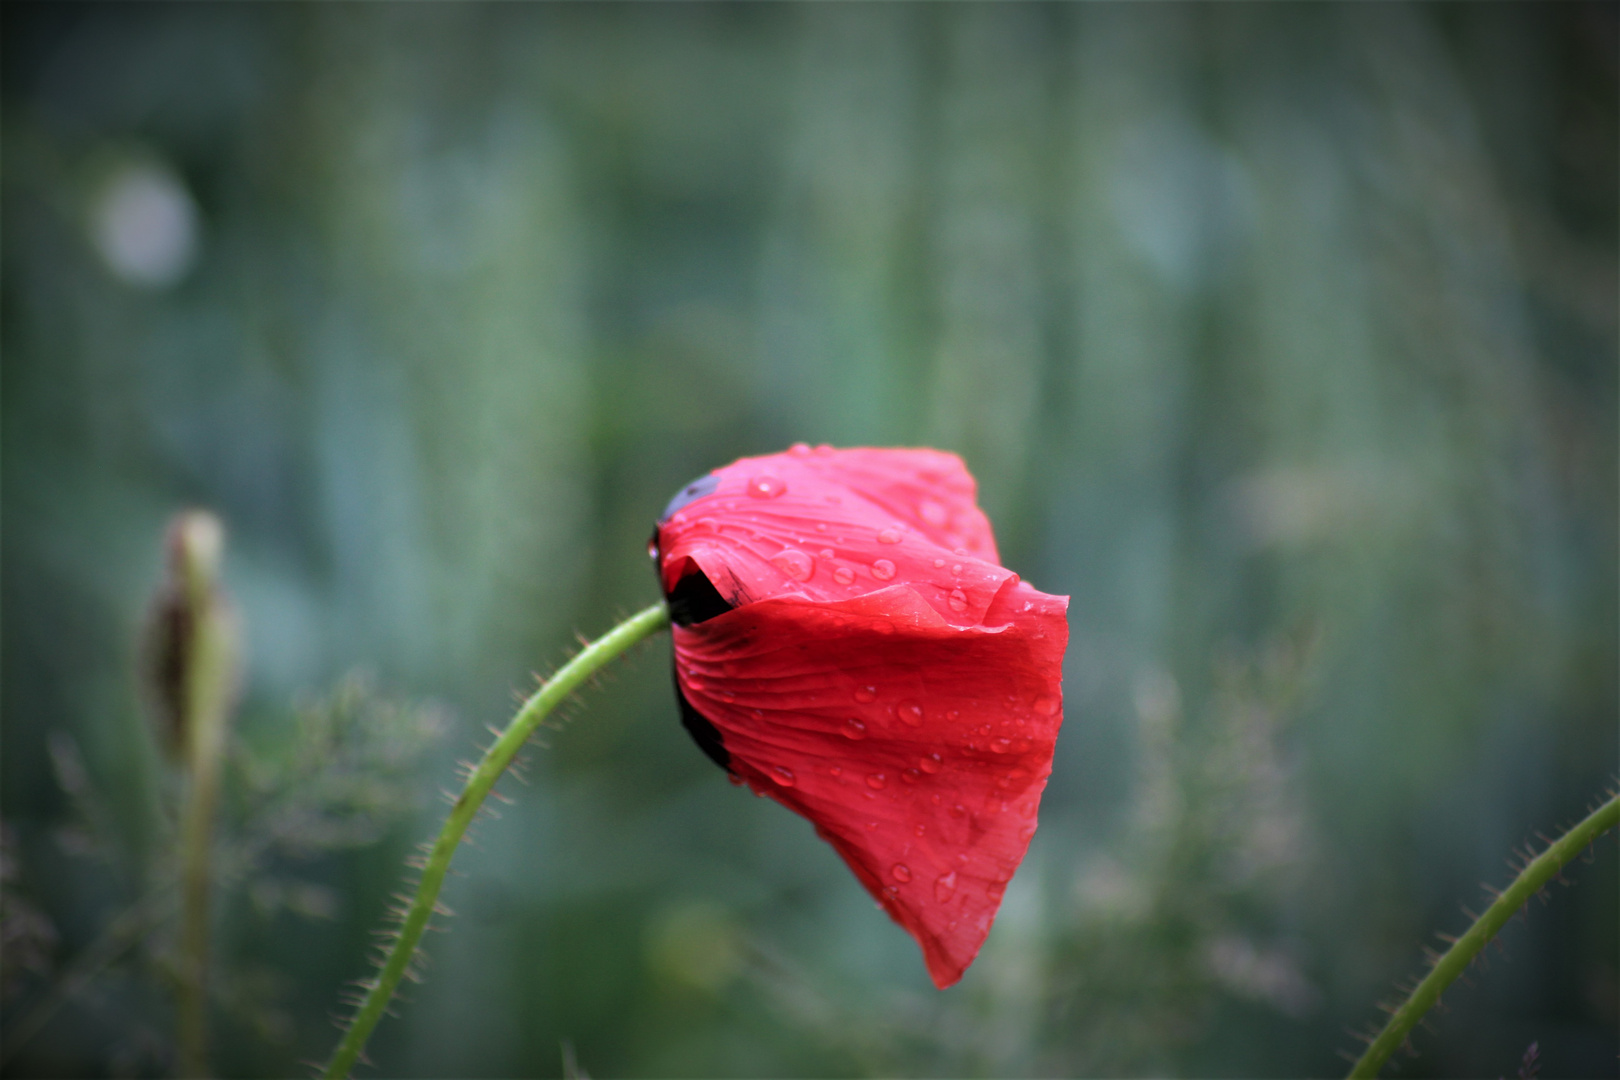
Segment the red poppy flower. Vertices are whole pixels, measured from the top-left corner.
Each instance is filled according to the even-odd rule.
[[[1066,598],[1043,594],[1000,565],[990,525],[975,503],[976,484],[956,456],[928,449],[834,449],[799,445],[784,454],[740,460],[691,484],[671,502],[659,524],[652,549],[672,612],[677,687],[684,723],[700,746],[734,778],[809,819],[883,908],[917,939],[936,986],[952,986],[976,956],[1033,834],[1061,720],[1061,663],[1067,640]]]

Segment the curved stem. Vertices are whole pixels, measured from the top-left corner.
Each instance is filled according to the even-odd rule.
[[[609,662],[670,623],[666,606],[660,602],[634,615],[586,647],[560,669],[523,703],[516,715],[474,768],[427,856],[416,891],[404,913],[402,923],[377,977],[364,983],[366,993],[323,1075],[331,1080],[348,1076],[409,966],[431,916],[455,850],[492,787],[544,718],[558,705]]]
[[[1404,1043],[1413,1027],[1438,1000],[1441,993],[1464,971],[1474,957],[1527,901],[1602,833],[1620,823],[1620,794],[1615,795],[1575,826],[1551,843],[1542,854],[1527,864],[1514,881],[1434,964],[1428,974],[1397,1009],[1348,1074],[1352,1078],[1375,1078],[1391,1054]]]

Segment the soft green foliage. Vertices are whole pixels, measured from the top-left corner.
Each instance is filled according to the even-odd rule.
[[[227,886],[213,943],[220,992],[279,1003],[282,1043],[220,1013],[215,1065],[224,1075],[289,1075],[331,1053],[343,981],[357,977],[414,844],[435,833],[443,808],[372,818],[374,756],[352,756],[324,794],[350,808],[330,818],[273,811],[299,737],[288,706],[367,669],[380,696],[445,704],[443,751],[397,761],[388,790],[427,803],[573,640],[657,599],[641,546],[667,497],[713,465],[795,442],[937,445],[965,455],[1009,565],[1042,590],[1073,595],[1063,737],[1032,850],[984,955],[957,989],[933,992],[910,945],[802,822],[729,786],[679,730],[665,662],[650,650],[616,669],[582,721],[535,749],[501,819],[476,825],[444,888],[454,930],[427,938],[425,980],[368,1046],[379,1075],[591,1075],[1330,1074],[1435,931],[1462,933],[1466,903],[1528,837],[1574,823],[1618,767],[1617,36],[1613,5],[1102,5],[16,5],[5,7],[0,70],[0,608],[0,807],[15,839],[6,894],[50,918],[58,975],[89,955],[174,849],[167,768],[140,715],[138,640],[168,517],[189,505],[218,513],[231,539],[222,573],[245,630],[238,736],[273,776],[224,784],[221,821],[264,821],[262,874]],[[1534,1040],[1546,1075],[1614,1072],[1620,996],[1611,840],[1499,938],[1506,951],[1414,1036],[1415,1073],[1509,1076]],[[91,1074],[158,1057],[173,1021],[149,969],[113,964],[7,1064],[21,1074]],[[99,864],[62,847],[76,811],[52,770],[52,744],[96,799]],[[27,971],[1,1018],[8,1037],[51,985]]]

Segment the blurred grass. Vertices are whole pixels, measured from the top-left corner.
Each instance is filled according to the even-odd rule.
[[[1042,589],[1073,594],[1066,726],[1037,839],[984,955],[957,991],[932,992],[912,948],[801,822],[728,786],[678,728],[664,659],[649,649],[612,676],[458,865],[455,930],[432,943],[429,979],[372,1045],[381,1075],[560,1074],[564,1039],[592,1075],[1326,1074],[1384,993],[1526,835],[1573,819],[1620,765],[1617,737],[1617,27],[1613,5],[1261,6],[132,6],[8,6],[0,46],[0,480],[4,525],[0,794],[21,896],[53,921],[60,968],[115,910],[116,892],[54,839],[70,811],[45,752],[50,732],[71,733],[137,867],[158,847],[161,776],[138,709],[135,642],[169,513],[196,504],[222,514],[233,540],[225,578],[244,615],[249,663],[242,738],[269,755],[291,744],[293,707],[363,666],[388,693],[442,701],[456,717],[448,751],[417,779],[429,795],[535,671],[655,595],[641,547],[668,493],[716,464],[795,442],[938,444],[967,458],[1009,564]],[[1614,1075],[1620,1045],[1613,846],[1507,939],[1508,959],[1453,996],[1409,1068],[1433,1075],[1508,1075],[1536,1039],[1546,1075]],[[329,1052],[340,981],[352,976],[431,811],[370,849],[320,864],[330,923],[228,911],[218,949],[226,966],[275,968],[286,1036],[221,1032],[223,1073],[279,1076]],[[59,1018],[14,1066],[20,1076],[162,1069],[165,1019],[132,970]]]

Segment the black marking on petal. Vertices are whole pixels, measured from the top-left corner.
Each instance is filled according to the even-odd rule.
[[[677,677],[675,681],[675,690],[680,711],[682,724],[699,748],[712,760],[723,769],[729,772],[729,753],[724,746],[722,738],[717,728],[691,705],[681,688]]]
[[[734,607],[718,591],[706,575],[699,570],[684,576],[666,596],[672,621],[679,626],[691,626],[725,613]]]
[[[661,525],[687,504],[714,491],[720,479],[718,475],[711,473],[689,484],[671,499],[658,520],[658,524]]]

